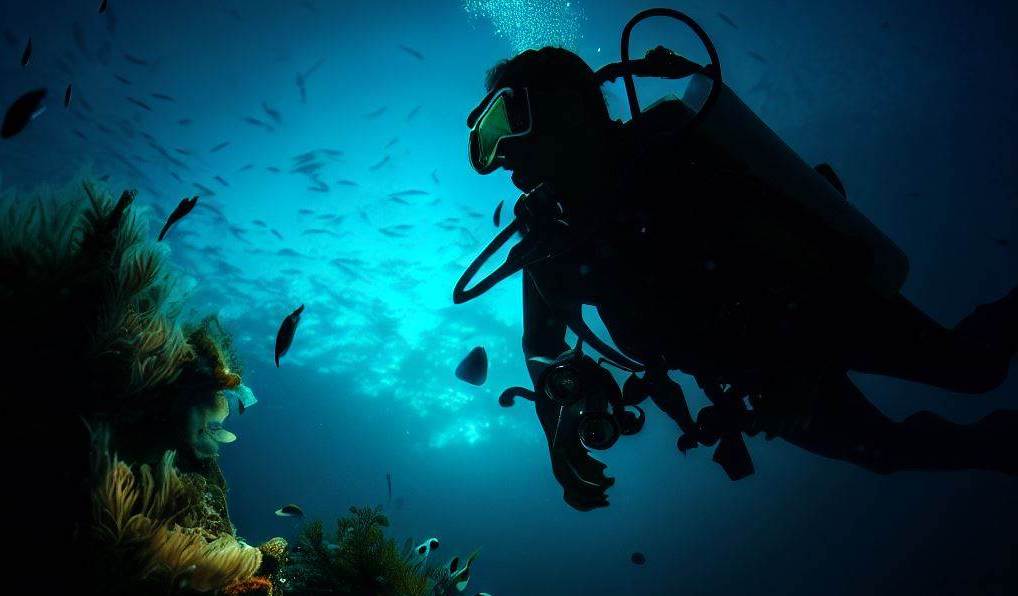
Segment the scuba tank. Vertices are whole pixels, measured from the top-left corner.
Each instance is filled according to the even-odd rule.
[[[669,9],[650,9],[635,16],[625,27],[622,38],[622,62],[601,68],[597,74],[603,80],[624,79],[632,119],[624,125],[637,131],[641,138],[652,138],[655,145],[681,147],[683,151],[729,171],[755,179],[765,191],[760,200],[770,200],[772,209],[789,211],[790,219],[806,222],[813,229],[810,233],[825,238],[818,248],[835,268],[845,264],[838,273],[858,280],[883,295],[893,295],[900,291],[907,277],[910,263],[903,251],[865,216],[846,200],[843,189],[833,172],[827,176],[809,165],[754,113],[722,79],[716,52],[705,32],[685,15]],[[701,68],[661,46],[649,51],[643,60],[629,60],[629,38],[636,23],[654,16],[667,16],[683,21],[700,37],[712,62]],[[674,79],[689,76],[691,81],[681,99],[671,96],[660,99],[645,110],[641,110],[633,79],[634,75]],[[790,232],[786,227],[776,237]]]

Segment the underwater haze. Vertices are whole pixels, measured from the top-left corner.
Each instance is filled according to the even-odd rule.
[[[453,306],[451,290],[463,270],[496,232],[491,215],[501,200],[510,206],[519,194],[504,171],[479,177],[466,160],[466,116],[485,95],[484,74],[497,62],[528,48],[557,44],[576,52],[595,68],[618,59],[621,28],[639,10],[660,4],[685,11],[699,21],[717,44],[727,84],[808,162],[834,165],[852,202],[906,251],[912,264],[904,294],[941,323],[952,325],[975,305],[1002,297],[1018,278],[1018,43],[1015,2],[909,1],[612,2],[587,0],[286,1],[244,0],[111,1],[101,17],[93,0],[3,1],[0,13],[0,102],[7,105],[28,89],[47,88],[46,109],[18,136],[0,141],[0,191],[64,182],[85,173],[114,191],[135,188],[156,232],[183,196],[200,195],[197,210],[171,229],[163,243],[187,297],[186,318],[214,312],[231,335],[258,403],[226,421],[239,440],[223,446],[220,461],[230,487],[230,513],[239,535],[251,543],[296,535],[300,520],[272,515],[285,503],[298,503],[308,517],[331,521],[354,505],[383,505],[395,537],[441,538],[441,555],[481,548],[468,591],[495,595],[936,594],[1018,594],[1018,482],[992,472],[909,472],[882,476],[760,436],[746,439],[757,473],[732,483],[705,449],[677,452],[678,428],[656,409],[649,409],[646,429],[602,455],[617,483],[608,491],[611,507],[583,513],[568,507],[550,469],[547,444],[530,402],[500,408],[497,395],[509,385],[530,385],[521,346],[522,319],[519,275],[469,304]],[[988,395],[967,396],[875,376],[853,375],[867,395],[895,420],[924,408],[967,423],[995,409],[1018,409],[1018,380],[1012,379]],[[634,56],[661,44],[702,63],[706,58],[696,39],[680,26],[666,21],[642,24],[633,37]],[[484,346],[490,360],[487,383],[475,387],[454,377],[456,365],[475,346]],[[272,349],[281,320],[302,304],[305,308],[291,348],[275,367]],[[636,82],[647,104],[682,83]],[[626,117],[624,88],[605,86],[614,117]],[[691,378],[675,374],[694,406],[707,402]],[[30,35],[34,51],[26,68],[19,63]],[[69,110],[61,105],[66,84],[74,83]],[[630,562],[636,551],[646,554],[644,566]]]

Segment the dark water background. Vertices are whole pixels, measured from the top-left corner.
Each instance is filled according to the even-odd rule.
[[[191,297],[189,316],[215,311],[233,333],[246,366],[245,380],[261,402],[226,423],[241,439],[222,450],[233,518],[240,534],[252,542],[294,533],[295,524],[271,513],[285,502],[301,503],[309,517],[334,518],[354,504],[386,504],[396,536],[440,536],[442,557],[482,547],[470,588],[496,594],[1011,594],[1018,593],[1018,486],[1014,479],[983,472],[911,473],[882,477],[804,453],[779,441],[749,440],[758,474],[731,484],[703,449],[683,457],[674,450],[676,428],[654,411],[643,434],[623,441],[604,458],[616,480],[609,509],[580,514],[565,506],[548,467],[545,442],[528,403],[503,411],[495,401],[500,388],[526,381],[521,351],[518,279],[467,306],[451,308],[450,292],[458,272],[494,231],[489,216],[497,201],[517,196],[505,174],[477,177],[464,160],[465,116],[482,95],[483,72],[496,61],[534,43],[564,43],[596,67],[616,58],[621,25],[644,4],[631,2],[423,2],[111,1],[111,15],[98,16],[93,1],[4,2],[0,7],[0,98],[5,105],[30,87],[49,87],[48,108],[23,135],[0,143],[0,191],[62,181],[82,170],[109,177],[110,188],[135,187],[157,222],[197,182],[217,192],[201,201],[221,212],[200,211],[172,233],[168,251]],[[808,161],[833,163],[854,203],[908,252],[913,267],[905,294],[943,323],[951,325],[978,303],[998,298],[1018,280],[1018,180],[1018,46],[1014,32],[1018,6],[1010,2],[670,2],[700,20],[719,47],[729,85]],[[896,419],[925,408],[968,422],[996,408],[1018,408],[1015,379],[987,396],[962,396],[883,378],[857,377],[872,400]],[[634,54],[660,43],[702,60],[694,41],[675,25],[654,23],[634,36]],[[451,370],[471,346],[485,344],[493,362],[488,385],[476,389],[454,380]],[[294,348],[277,371],[269,360],[277,322],[300,302],[308,305]],[[308,190],[316,182],[290,172],[295,154],[325,146],[345,153],[321,159],[328,193]],[[321,60],[302,101],[294,79]],[[17,64],[28,34],[35,48],[29,69]],[[76,91],[70,112],[58,105],[67,81]],[[426,190],[401,204],[386,196],[407,189]],[[617,115],[624,95],[620,86],[607,88]],[[644,568],[628,563],[633,549],[647,553]],[[704,399],[688,379],[678,377],[695,403]],[[282,124],[272,123],[261,102],[282,113]],[[649,84],[641,89],[649,100],[667,89]],[[282,241],[251,221],[257,218],[279,231]],[[393,502],[387,502],[385,473],[392,474]],[[272,125],[272,130],[243,121],[247,116]],[[329,261],[348,258],[352,272]],[[460,227],[436,226],[452,216]],[[175,166],[155,146],[184,164]]]

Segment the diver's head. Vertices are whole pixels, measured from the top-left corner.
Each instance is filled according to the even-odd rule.
[[[529,191],[542,182],[553,182],[560,186],[572,186],[570,178],[589,173],[593,161],[603,154],[608,130],[612,123],[605,100],[594,72],[579,56],[563,48],[546,47],[539,50],[528,50],[493,67],[486,77],[487,96],[469,116],[471,164],[483,175],[502,167],[513,172],[513,181],[522,191]]]

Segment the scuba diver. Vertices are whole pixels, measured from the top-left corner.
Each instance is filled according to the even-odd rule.
[[[521,192],[510,222],[467,268],[454,289],[454,303],[472,300],[517,271],[523,271],[523,348],[534,389],[510,387],[499,398],[504,407],[520,396],[533,401],[549,445],[553,472],[572,508],[588,510],[608,505],[606,491],[614,482],[589,451],[610,448],[620,436],[640,432],[646,415],[638,405],[648,397],[680,426],[679,450],[715,445],[714,459],[734,481],[754,473],[743,435],[778,437],[816,454],[850,462],[881,474],[905,470],[985,469],[1018,475],[1018,411],[995,411],[972,425],[955,424],[925,410],[895,422],[869,403],[849,378],[849,371],[886,375],[972,395],[989,391],[1002,384],[1018,345],[1018,291],[980,307],[950,330],[932,319],[899,293],[909,269],[906,255],[846,200],[844,187],[830,165],[808,166],[724,85],[716,52],[705,32],[686,15],[669,9],[653,9],[634,16],[622,32],[622,60],[595,72],[576,54],[554,47],[526,51],[497,65],[487,74],[487,95],[468,116],[470,162],[481,175],[505,168]],[[659,46],[638,60],[629,59],[629,36],[635,24],[650,16],[668,16],[686,23],[704,44],[711,61],[704,67]],[[633,82],[634,75],[676,79],[691,77],[683,98],[669,97],[641,110]],[[600,85],[623,77],[632,118],[624,123],[611,119]],[[670,370],[692,375],[711,403],[693,418],[679,385],[667,375]],[[480,268],[515,235],[520,238],[501,265],[475,283]],[[612,341],[601,340],[582,319],[583,305],[595,307]],[[622,388],[603,363],[630,372]],[[582,351],[584,343],[603,356],[598,362]],[[567,328],[579,338],[576,346],[566,344]]]

